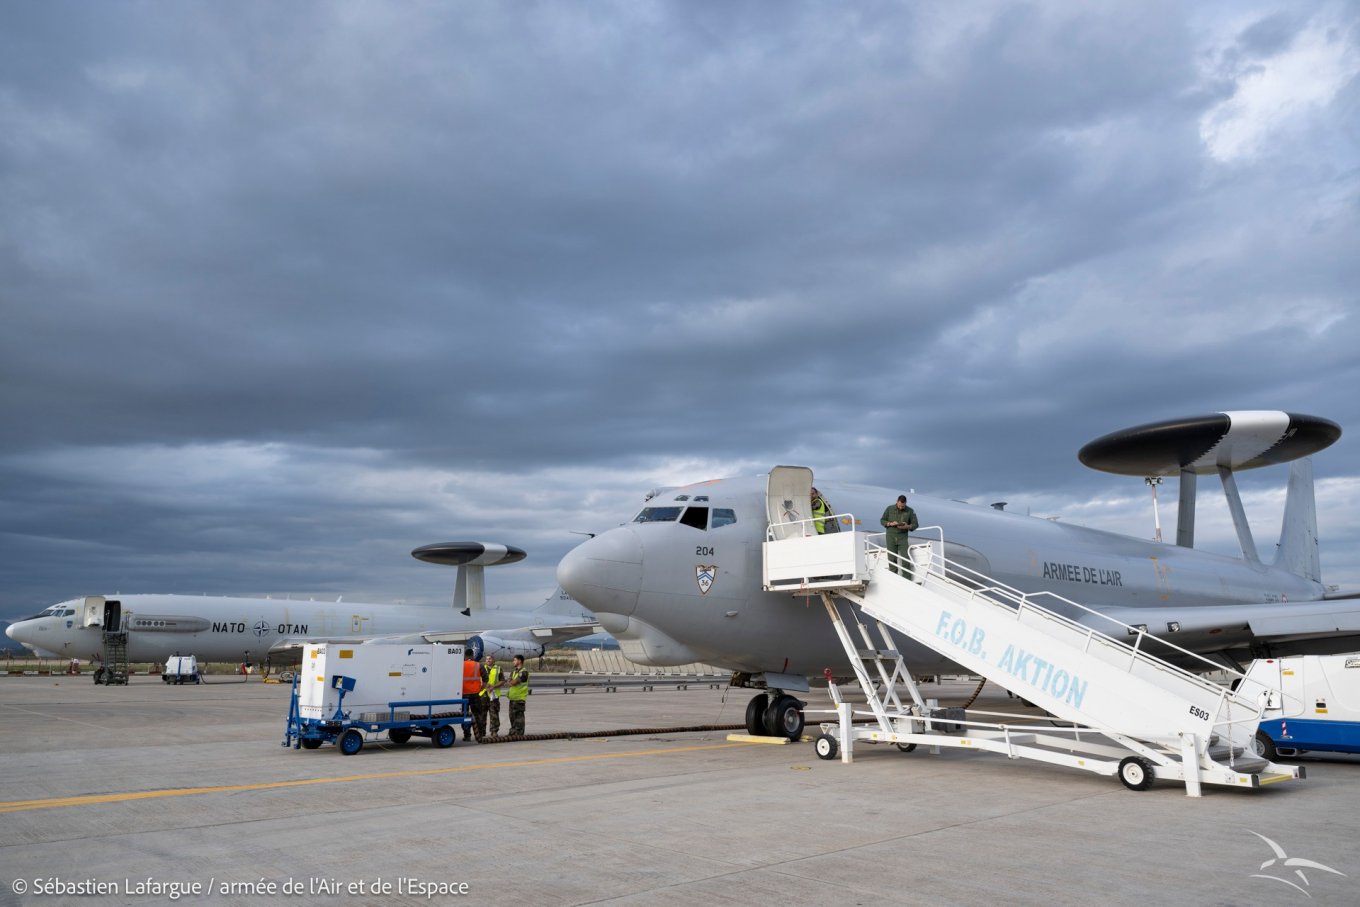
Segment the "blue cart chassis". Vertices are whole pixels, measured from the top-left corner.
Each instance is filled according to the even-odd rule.
[[[301,717],[299,707],[300,674],[294,677],[284,740],[281,745],[285,747],[315,749],[323,743],[336,743],[343,755],[353,755],[361,749],[367,733],[387,732],[393,743],[403,744],[413,736],[429,737],[437,747],[451,747],[457,736],[457,728],[468,728],[472,722],[467,698],[388,702],[388,720],[366,721],[353,719],[343,708],[344,696],[354,688],[354,679],[337,674],[332,679],[332,686],[340,692],[336,711],[330,718],[318,719]],[[424,716],[397,719],[396,712],[424,708]],[[435,714],[435,707],[458,707],[458,714]]]

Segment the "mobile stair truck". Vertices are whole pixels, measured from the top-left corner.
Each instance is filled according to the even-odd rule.
[[[471,709],[462,694],[463,647],[459,645],[372,643],[357,644],[321,644],[307,646],[293,685],[283,747],[315,749],[326,743],[335,743],[344,756],[360,752],[369,734],[385,733],[392,744],[405,744],[414,736],[429,737],[436,747],[445,748],[453,746],[460,730],[471,724]]]
[[[1245,678],[1238,687],[1238,692],[1278,691],[1271,701],[1254,739],[1254,750],[1260,757],[1273,760],[1279,755],[1289,758],[1307,751],[1360,753],[1360,654],[1308,655],[1256,660],[1248,667]]]
[[[770,472],[767,494],[769,525],[763,555],[765,589],[820,597],[848,658],[867,705],[851,705],[830,682],[836,721],[824,723],[814,746],[820,758],[851,762],[855,742],[891,743],[906,752],[921,746],[981,750],[1117,776],[1128,789],[1145,790],[1157,779],[1184,781],[1188,796],[1199,797],[1203,783],[1253,788],[1305,776],[1302,768],[1275,764],[1251,750],[1271,690],[1236,692],[1148,652],[1157,643],[1174,659],[1219,671],[1222,666],[1051,593],[1021,593],[947,558],[942,529],[925,526],[939,537],[913,547],[914,578],[890,572],[890,553],[870,535],[859,531],[818,535],[810,518],[811,469],[779,466]],[[1046,711],[1064,725],[1027,723],[1025,717],[951,708],[946,715],[923,700],[894,634],[933,651]]]

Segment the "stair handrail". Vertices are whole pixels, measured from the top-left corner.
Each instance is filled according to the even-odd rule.
[[[1142,639],[1147,638],[1217,670],[1222,670],[1241,678],[1244,674],[1147,632],[1144,628],[1126,624],[1122,621],[1048,590],[1030,593],[1022,592],[963,564],[950,560],[930,546],[930,561],[924,572],[975,597],[981,592],[991,593],[1014,602],[1017,620],[1028,606],[1033,613],[1094,637],[1098,637],[1130,650],[1135,658],[1150,666],[1179,675],[1204,688],[1217,692],[1224,689],[1221,685],[1207,680],[1192,672],[1165,661],[1141,649]],[[1075,621],[1056,611],[1046,608],[1035,600],[1045,596],[1123,628],[1136,639],[1132,646],[1100,630]],[[951,569],[955,575],[976,577],[985,582],[979,589],[949,576]],[[866,536],[866,550],[871,553],[876,550],[891,556],[887,549],[872,542]],[[936,530],[942,531],[937,525],[917,531]],[[998,604],[1007,604],[990,595],[986,596]],[[1234,701],[1247,702],[1231,695]]]

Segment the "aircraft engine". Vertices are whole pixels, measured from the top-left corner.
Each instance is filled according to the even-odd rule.
[[[465,644],[479,662],[485,655],[490,654],[499,661],[508,660],[515,655],[523,655],[526,659],[541,657],[545,652],[545,646],[541,643],[530,639],[511,637],[499,637],[487,634],[481,634],[469,638]]]

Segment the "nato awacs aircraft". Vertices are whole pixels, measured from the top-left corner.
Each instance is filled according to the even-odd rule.
[[[466,643],[479,658],[485,652],[505,659],[514,654],[539,657],[548,645],[600,632],[592,615],[558,589],[536,610],[486,608],[483,567],[520,562],[527,554],[518,547],[476,542],[449,542],[415,548],[412,556],[427,562],[458,567],[453,607],[381,604],[159,594],[85,597],[54,604],[35,617],[11,623],[5,634],[26,646],[65,658],[91,659],[103,651],[104,632],[127,632],[127,660],[159,662],[174,654],[191,654],[204,661],[295,662],[301,647],[307,643],[384,641]]]
[[[1360,590],[1325,585],[1320,576],[1311,455],[1335,442],[1342,430],[1330,420],[1288,413],[1251,411],[1172,420],[1115,432],[1085,445],[1078,458],[1090,468],[1141,477],[1178,476],[1180,497],[1176,544],[1167,544],[961,502],[914,496],[911,502],[921,526],[912,541],[932,543],[948,560],[1023,593],[1052,592],[1100,613],[1072,613],[1071,618],[1093,623],[1105,615],[1232,666],[1259,654],[1344,652],[1360,649]],[[822,608],[786,591],[762,591],[762,544],[779,505],[774,499],[775,468],[769,475],[721,479],[653,492],[632,522],[603,533],[572,549],[558,566],[558,580],[566,592],[594,613],[603,629],[618,639],[627,657],[646,666],[704,662],[733,671],[733,685],[765,688],[747,706],[747,728],[754,734],[802,731],[801,704],[791,693],[809,690],[808,677],[828,669],[847,674],[847,657]],[[1233,475],[1236,471],[1289,462],[1290,470],[1281,537],[1269,561],[1257,552]],[[1197,476],[1214,474],[1221,480],[1243,555],[1231,557],[1193,549]],[[817,482],[838,518],[832,528],[880,533],[879,516],[901,489]],[[904,639],[899,648],[914,672],[928,675],[955,667],[929,648]]]

